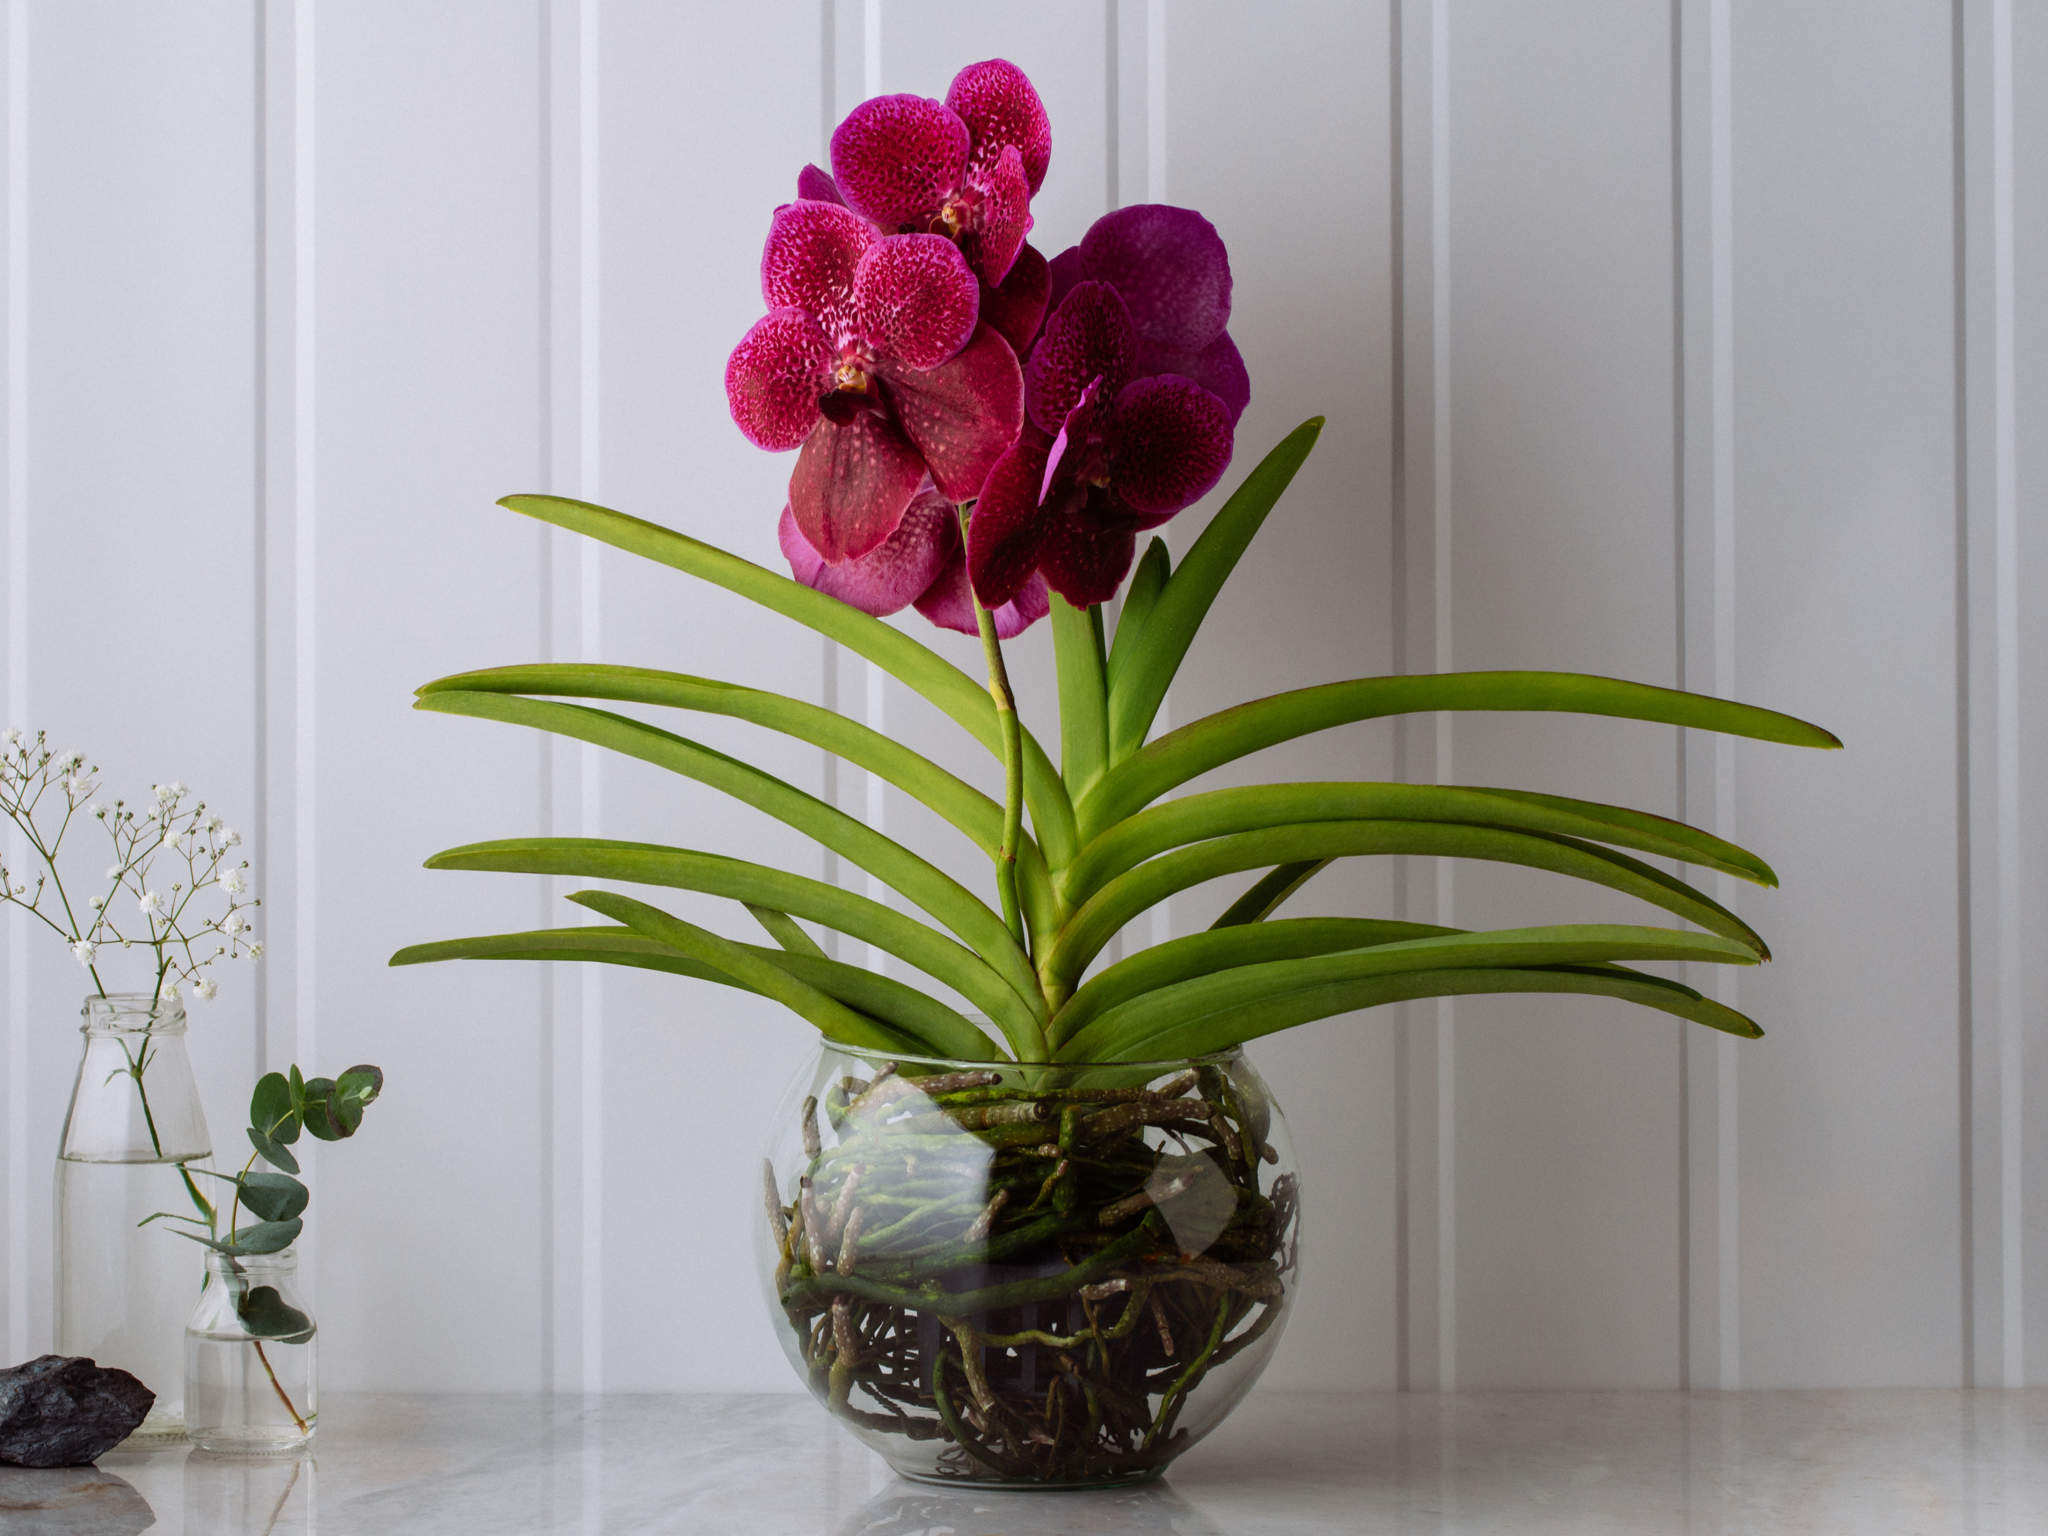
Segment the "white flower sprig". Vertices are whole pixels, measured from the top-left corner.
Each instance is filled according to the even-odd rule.
[[[118,798],[109,807],[94,800],[100,770],[79,750],[51,750],[42,731],[31,737],[11,728],[0,735],[0,810],[21,834],[39,867],[31,878],[0,863],[0,900],[22,908],[62,938],[103,996],[107,992],[99,970],[110,952],[143,950],[153,961],[153,998],[177,998],[187,985],[199,999],[212,999],[218,986],[205,972],[217,959],[257,959],[263,951],[252,929],[250,913],[262,903],[250,893],[249,861],[232,857],[241,836],[178,781],[155,785],[139,809]],[[60,855],[75,820],[83,817],[98,823],[110,838],[113,855],[94,894],[81,906],[73,903],[61,872]],[[73,889],[86,886],[74,871]]]

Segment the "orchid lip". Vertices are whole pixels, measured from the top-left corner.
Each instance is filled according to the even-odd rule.
[[[871,376],[860,363],[849,359],[835,365],[833,376],[836,390],[849,393],[865,394],[870,390]]]

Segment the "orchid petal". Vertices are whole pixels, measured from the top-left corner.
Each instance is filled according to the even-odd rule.
[[[976,266],[983,279],[993,285],[1004,281],[1033,223],[1028,204],[1030,193],[1018,151],[1013,147],[1006,147],[992,167],[975,182],[983,197],[980,207],[979,227],[972,235]]]
[[[833,134],[830,147],[833,174],[846,205],[885,230],[921,229],[961,184],[970,148],[970,130],[957,114],[942,103],[910,94],[875,97],[854,108]]]
[[[1187,378],[1218,397],[1229,411],[1233,428],[1249,402],[1250,386],[1246,366],[1226,331],[1200,351],[1185,351],[1170,347],[1146,344],[1140,345],[1134,376],[1172,374]]]
[[[1031,421],[1045,432],[1059,432],[1091,379],[1102,378],[1104,395],[1113,399],[1129,379],[1138,344],[1129,311],[1117,291],[1102,281],[1077,283],[1048,320],[1026,370],[1026,401]]]
[[[987,170],[1008,146],[1017,148],[1030,193],[1035,195],[1043,182],[1049,162],[1051,145],[1049,120],[1041,99],[1022,70],[1005,59],[994,59],[964,67],[952,81],[944,104],[966,123],[972,140],[970,174]]]
[[[1067,463],[1069,452],[1077,447],[1085,451],[1092,438],[1099,436],[1113,408],[1105,399],[1103,377],[1099,375],[1084,388],[1053,441],[1047,455],[1040,494],[1040,503],[1048,505],[1054,503],[1062,468],[1066,470],[1065,480],[1071,484],[1077,474],[1079,465]]]
[[[1037,337],[1047,306],[1050,284],[1049,264],[1035,248],[1027,243],[1021,247],[1007,277],[996,288],[983,285],[980,296],[980,318],[995,329],[1021,359],[1026,355]]]
[[[1089,276],[1080,247],[1076,244],[1052,258],[1048,262],[1050,285],[1048,304],[1050,309],[1056,310],[1074,286]]]
[[[1024,440],[1004,454],[989,472],[971,516],[967,534],[967,567],[975,591],[985,605],[993,608],[1014,598],[1037,566],[1051,520],[1042,508],[1040,489],[1046,472],[1047,447],[1043,439],[1027,432]]]
[[[797,580],[876,617],[886,616],[904,609],[928,589],[960,551],[956,515],[951,504],[928,487],[913,498],[895,532],[865,556],[829,566],[807,541],[787,505],[778,526],[778,540]]]
[[[992,465],[1016,440],[1023,418],[1022,373],[1008,344],[989,326],[980,324],[963,350],[936,368],[922,371],[905,368],[892,359],[878,359],[877,367],[886,384],[891,405],[904,432],[920,451],[940,492],[956,503],[975,498]]]
[[[802,445],[820,420],[819,398],[832,388],[832,350],[817,320],[805,310],[787,307],[775,309],[755,323],[731,354],[725,375],[730,414],[745,436],[759,448],[784,452]]]
[[[965,559],[957,551],[930,589],[916,600],[917,611],[937,626],[971,635],[978,632]],[[1010,600],[990,611],[998,638],[1011,639],[1050,612],[1049,592],[1044,578],[1034,571]]]
[[[1138,528],[1154,526],[1197,500],[1217,483],[1229,463],[1234,440],[1229,408],[1218,397],[1183,377],[1165,375],[1131,382],[1116,399],[1111,430],[1111,484],[1117,499]]]
[[[804,200],[821,201],[843,205],[844,201],[832,176],[814,164],[808,164],[799,172],[797,198]]]
[[[890,355],[909,368],[932,369],[956,354],[974,333],[979,303],[979,287],[957,247],[940,235],[913,234],[879,238],[861,259],[854,282],[853,311],[861,337],[880,354]]]
[[[874,230],[850,210],[830,203],[800,200],[777,208],[763,251],[760,270],[763,295],[770,308],[798,307],[816,316],[834,342],[849,331],[856,270],[864,254],[878,239]]]
[[[1135,535],[1128,526],[1098,522],[1086,515],[1069,515],[1050,520],[1039,558],[1039,566],[1049,586],[1075,607],[1084,609],[1112,598],[1135,560]]]
[[[1138,333],[1144,341],[1195,351],[1207,346],[1228,324],[1232,279],[1225,248],[1213,225],[1195,211],[1163,205],[1134,205],[1107,213],[1090,228],[1080,245],[1086,276],[1113,284],[1126,303]]]
[[[789,502],[796,525],[809,545],[830,565],[861,557],[880,546],[899,526],[925,472],[922,459],[898,426],[880,411],[861,406],[843,420],[825,415],[805,442],[790,481]]]

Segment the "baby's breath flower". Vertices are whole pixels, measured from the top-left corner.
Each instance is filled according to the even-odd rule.
[[[221,921],[219,925],[220,931],[231,940],[246,929],[248,925],[246,920],[238,911],[230,911]]]
[[[260,959],[266,946],[261,942],[252,940],[246,946],[246,954],[252,960]]]
[[[221,877],[220,883],[224,891],[231,895],[239,895],[247,889],[247,883],[239,869],[231,869]]]
[[[231,848],[238,845],[241,840],[239,833],[232,828],[223,824],[218,831],[218,843],[224,849]]]
[[[210,980],[202,978],[194,981],[194,991],[201,1000],[210,1000],[217,994],[217,984]]]
[[[139,910],[146,917],[151,917],[163,912],[163,901],[161,895],[153,890],[145,890],[138,901]]]
[[[97,945],[85,940],[77,940],[70,947],[74,956],[82,966],[91,967],[97,954]]]

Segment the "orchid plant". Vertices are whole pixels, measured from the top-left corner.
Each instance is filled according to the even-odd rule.
[[[713,850],[580,837],[511,838],[436,853],[430,867],[574,877],[728,897],[771,941],[748,944],[617,889],[579,889],[569,899],[604,922],[418,944],[393,959],[581,960],[644,968],[748,990],[789,1008],[832,1041],[798,1117],[801,1153],[764,1171],[775,1285],[793,1361],[835,1413],[912,1475],[1089,1485],[1155,1475],[1241,1391],[1273,1345],[1296,1265],[1297,1184],[1272,1139],[1272,1108],[1234,1048],[1268,1033],[1383,1003],[1464,993],[1572,993],[1625,1000],[1743,1037],[1761,1031],[1723,1003],[1634,962],[1755,963],[1768,951],[1744,919],[1651,858],[1772,885],[1761,858],[1709,832],[1637,810],[1509,789],[1336,780],[1202,789],[1196,781],[1261,749],[1355,721],[1439,710],[1575,711],[1831,748],[1826,730],[1766,709],[1610,678],[1538,671],[1350,678],[1256,699],[1154,735],[1160,707],[1212,603],[1318,439],[1321,418],[1294,429],[1241,480],[1176,564],[1155,530],[1215,489],[1228,471],[1251,382],[1229,330],[1233,281],[1224,239],[1197,211],[1154,205],[1112,210],[1049,262],[1026,240],[1051,153],[1046,112],[1022,71],[999,59],[963,69],[943,101],[888,95],[857,107],[770,221],[759,273],[765,311],[732,352],[725,377],[733,421],[755,446],[796,454],[778,529],[788,577],[674,530],[578,500],[518,494],[503,506],[681,571],[832,639],[918,693],[988,750],[1002,772],[994,794],[881,732],[809,701],[678,672],[595,664],[540,664],[462,673],[424,686],[416,707],[548,731],[671,770],[788,824],[898,895],[901,905]],[[1691,926],[1551,925],[1476,932],[1375,917],[1280,917],[1287,900],[1334,859],[1382,855],[1472,858],[1537,868],[1630,895]],[[993,904],[884,831],[761,769],[612,705],[731,717],[827,751],[926,804],[991,860]],[[1018,717],[1003,648],[1047,617],[1059,685],[1058,761]],[[1097,962],[1137,917],[1190,886],[1235,877],[1246,883],[1214,925]],[[886,619],[907,609],[981,640],[985,684]],[[888,953],[926,980],[916,985],[834,958],[807,924]],[[1217,1366],[1239,1383],[1182,1412]]]
[[[1704,891],[1645,861],[1664,858],[1767,886],[1776,879],[1762,858],[1706,831],[1638,810],[1512,789],[1335,780],[1175,792],[1263,748],[1354,721],[1438,710],[1565,711],[1646,721],[1810,747],[1839,746],[1828,731],[1775,711],[1645,684],[1565,672],[1485,672],[1334,680],[1247,702],[1154,737],[1154,719],[1206,613],[1323,429],[1320,417],[1291,432],[1240,482],[1176,565],[1155,529],[1204,497],[1226,474],[1251,384],[1228,328],[1233,280],[1224,240],[1199,212],[1161,205],[1115,209],[1049,262],[1026,239],[1051,152],[1045,108],[1021,70],[998,59],[963,69],[943,101],[888,95],[858,106],[831,137],[831,172],[808,166],[770,221],[760,268],[765,315],[739,341],[725,372],[733,421],[757,447],[797,453],[778,527],[788,577],[673,530],[578,500],[508,496],[505,507],[677,569],[835,640],[916,691],[989,750],[1002,772],[998,798],[867,725],[803,700],[677,672],[594,664],[540,664],[462,673],[424,686],[416,707],[545,730],[669,768],[787,823],[896,892],[917,915],[815,879],[711,851],[591,838],[514,838],[437,853],[431,867],[579,877],[724,895],[758,919],[772,943],[743,943],[614,889],[570,896],[604,923],[420,944],[393,963],[459,958],[574,959],[649,968],[738,987],[780,1002],[837,1042],[967,1061],[1101,1063],[1200,1055],[1322,1017],[1395,1001],[1463,993],[1560,992],[1619,998],[1741,1037],[1761,1034],[1754,1022],[1683,983],[1632,967],[1647,960],[1750,964],[1769,956],[1751,925]],[[1473,932],[1380,918],[1281,918],[1283,904],[1333,859],[1380,855],[1464,857],[1533,867],[1625,893],[1693,926],[1553,925]],[[802,740],[900,788],[936,811],[992,860],[994,906],[882,831],[762,770],[605,704],[727,715]],[[1017,717],[1003,647],[1048,615],[1059,684],[1058,763]],[[1166,897],[1231,875],[1250,879],[1216,924],[1095,966],[1112,938]],[[912,606],[934,625],[980,635],[984,685],[884,618]],[[935,984],[916,987],[830,957],[804,922],[877,947]]]

